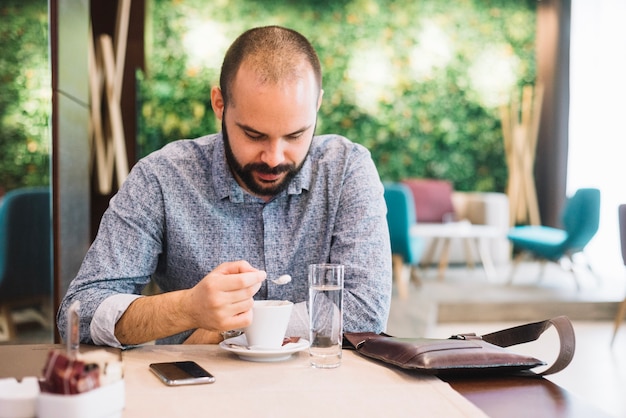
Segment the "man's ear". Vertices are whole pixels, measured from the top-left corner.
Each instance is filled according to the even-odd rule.
[[[320,93],[319,93],[317,106],[317,110],[318,112],[320,108],[322,103],[323,93],[324,95],[324,90],[322,89],[320,89]]]
[[[217,118],[221,121],[223,117],[224,107],[224,102],[221,90],[219,87],[215,86],[211,88],[211,102],[213,110]]]

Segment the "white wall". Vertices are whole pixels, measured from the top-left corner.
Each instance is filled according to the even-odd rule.
[[[626,0],[572,0],[570,106],[568,178],[567,188],[570,195],[578,187],[598,187],[601,191],[601,215],[599,231],[587,248],[586,253],[594,269],[606,279],[624,280],[624,269],[620,254],[617,215],[617,205],[626,202],[626,27]]]

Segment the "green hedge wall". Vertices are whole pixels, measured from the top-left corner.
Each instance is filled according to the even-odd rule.
[[[46,0],[1,0],[0,6],[0,193],[24,186],[48,185],[50,180],[50,152],[51,136],[49,132],[51,108],[51,79],[48,50],[48,5]]]
[[[244,30],[257,25],[278,24],[298,29],[315,44],[323,64],[325,99],[319,115],[318,133],[339,133],[369,147],[383,180],[395,180],[407,177],[429,177],[450,179],[458,190],[504,191],[507,173],[497,108],[520,86],[535,82],[535,0],[459,0],[448,2],[433,0],[310,0],[306,1],[196,0],[147,0],[149,21],[147,37],[148,71],[140,77],[139,154],[144,155],[172,140],[196,137],[219,129],[210,106],[210,88],[217,83],[222,57],[229,43]],[[49,184],[50,137],[49,132],[50,100],[47,5],[46,0],[4,0],[0,6],[0,163],[0,189],[9,190],[19,186]]]
[[[507,175],[498,107],[523,85],[535,82],[535,35],[536,1],[480,0],[459,0],[448,2],[437,0],[310,0],[306,1],[186,0],[153,0],[149,3],[147,44],[149,66],[146,74],[140,74],[139,155],[144,155],[172,140],[197,137],[220,129],[210,107],[210,88],[218,82],[219,70],[225,50],[235,37],[250,27],[271,24],[288,26],[305,34],[316,47],[323,65],[325,95],[318,122],[318,133],[338,133],[364,145],[370,150],[383,180],[396,180],[408,177],[431,177],[451,180],[457,190],[505,191]]]

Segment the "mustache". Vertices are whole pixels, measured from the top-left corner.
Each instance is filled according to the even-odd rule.
[[[283,164],[272,167],[264,163],[249,163],[243,168],[247,171],[254,171],[266,174],[274,175],[295,170],[295,165],[291,164]]]

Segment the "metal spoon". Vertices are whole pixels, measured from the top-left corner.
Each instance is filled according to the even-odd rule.
[[[292,279],[290,275],[286,274],[284,274],[282,275],[276,279],[272,279],[271,281],[276,284],[281,285],[289,283],[291,280]]]

